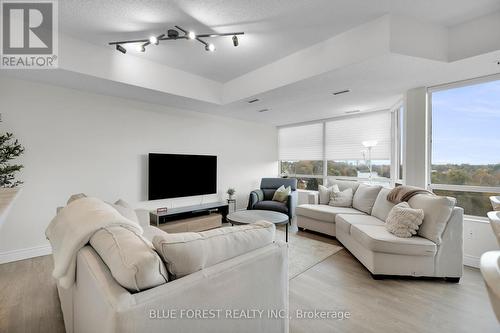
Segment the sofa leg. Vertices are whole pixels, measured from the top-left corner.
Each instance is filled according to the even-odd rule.
[[[452,283],[459,283],[460,279],[460,277],[445,277],[445,281]]]
[[[385,276],[384,275],[374,274],[370,273],[373,279],[376,280],[381,280],[385,279]]]

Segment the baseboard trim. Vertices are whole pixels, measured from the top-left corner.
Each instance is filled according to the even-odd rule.
[[[480,266],[480,258],[475,256],[467,255],[465,253],[463,260],[464,265],[467,266],[477,268],[481,267]]]
[[[42,245],[36,247],[21,249],[13,250],[4,252],[0,252],[0,264],[2,264],[22,260],[51,254],[52,252],[50,245]]]

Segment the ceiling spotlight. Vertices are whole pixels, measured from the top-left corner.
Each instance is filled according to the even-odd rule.
[[[179,36],[179,32],[177,30],[173,29],[169,29],[167,32],[168,37],[174,39],[178,37]]]
[[[214,45],[215,44],[209,43],[211,44],[208,44],[205,48],[206,51],[214,52],[216,49]]]
[[[124,47],[118,44],[116,46],[116,50],[120,51],[121,53],[125,54],[127,51]]]
[[[189,31],[187,37],[188,35],[188,38],[192,40],[196,38],[196,34],[192,31]]]
[[[234,47],[237,47],[239,44],[238,39],[236,35],[235,34],[232,38],[233,43]]]
[[[145,52],[145,46],[141,44],[142,45],[138,45],[137,47],[137,51],[140,52]]]
[[[159,42],[157,37],[153,36],[152,35],[149,39],[150,43],[156,45],[158,45]]]

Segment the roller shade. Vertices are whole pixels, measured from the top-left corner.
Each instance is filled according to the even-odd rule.
[[[312,124],[293,127],[279,128],[279,159],[287,161],[302,160],[323,160],[323,123],[315,123],[317,124]]]
[[[377,112],[377,113],[342,119],[326,122],[325,133],[325,154],[327,160],[359,160],[363,158],[362,151],[367,149],[362,144],[363,141],[377,141],[377,145],[372,148],[371,156],[373,160],[390,160],[391,152],[391,119],[390,112]]]

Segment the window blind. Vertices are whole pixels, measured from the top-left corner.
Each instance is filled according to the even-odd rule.
[[[279,128],[279,159],[284,161],[307,160],[323,160],[323,123],[312,124],[293,127]]]
[[[391,160],[391,119],[390,112],[377,112],[377,113],[342,119],[326,122],[325,133],[325,154],[327,160],[358,160],[363,159],[363,155],[362,151],[368,151],[361,142],[365,141],[377,141],[376,146],[372,148],[371,155],[372,160]]]

